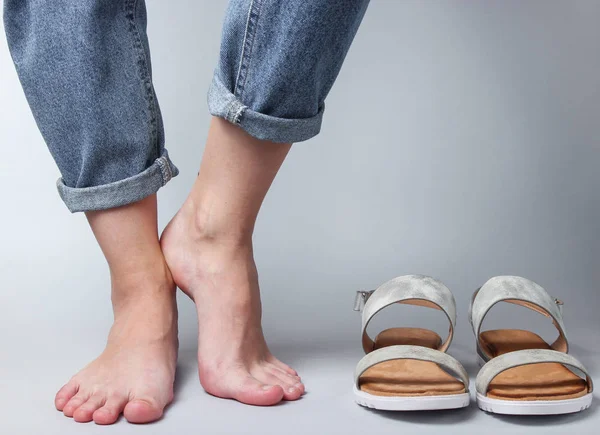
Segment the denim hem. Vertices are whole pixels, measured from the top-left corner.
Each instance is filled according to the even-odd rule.
[[[66,186],[62,178],[58,178],[57,187],[60,195],[69,210],[74,213],[79,212],[110,209],[139,201],[153,194],[179,173],[178,169],[171,161],[166,150],[149,168],[134,176],[108,184],[84,188],[74,188]]]
[[[270,116],[252,110],[243,104],[215,75],[208,92],[208,104],[211,115],[223,118],[239,126],[252,136],[262,140],[267,140],[280,143],[293,143],[307,140],[317,135],[320,131],[324,109],[324,106],[320,107],[318,113],[310,118],[289,119]]]

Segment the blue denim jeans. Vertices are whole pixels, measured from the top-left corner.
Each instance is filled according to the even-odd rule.
[[[160,109],[153,85],[150,53],[146,29],[146,8],[143,0],[4,0],[4,17],[9,47],[26,96],[38,126],[61,172],[57,185],[61,197],[72,212],[108,209],[138,201],[156,192],[179,172],[167,153]],[[220,59],[208,92],[209,113],[234,123],[254,137],[275,142],[290,143],[309,139],[319,133],[324,109],[324,101],[333,84],[368,5],[368,0],[230,0],[223,28]]]

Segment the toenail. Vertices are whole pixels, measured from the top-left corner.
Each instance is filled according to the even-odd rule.
[[[274,386],[270,385],[265,385],[261,388],[264,390],[268,390],[272,388]]]
[[[293,393],[296,392],[297,388],[296,386],[289,388],[288,391],[289,393]]]

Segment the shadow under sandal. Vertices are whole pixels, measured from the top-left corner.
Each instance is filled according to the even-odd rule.
[[[562,302],[552,297],[539,285],[527,279],[513,276],[501,276],[492,278],[476,291],[471,302],[470,319],[477,341],[477,349],[482,367],[476,379],[477,403],[481,409],[492,413],[518,415],[552,415],[578,412],[588,408],[592,401],[592,380],[584,366],[576,359],[568,354],[568,344],[562,318]],[[488,311],[497,303],[502,301],[523,306],[550,318],[560,334],[554,343],[548,344],[538,335],[530,331],[510,329],[493,330],[481,332],[481,326]],[[585,379],[574,373],[572,369],[580,371]]]
[[[366,356],[359,361],[354,376],[354,393],[356,402],[360,405],[381,410],[404,411],[452,409],[466,407],[469,403],[469,378],[464,368],[456,359],[445,353],[451,342],[456,321],[456,311],[454,297],[446,286],[433,278],[417,275],[408,275],[395,278],[385,283],[375,290],[367,292],[358,292],[355,307],[356,312],[362,309],[362,343]],[[430,330],[418,328],[395,328],[384,330],[372,341],[367,332],[367,327],[372,318],[381,310],[395,303],[423,306],[443,311],[450,322],[449,335],[443,343],[439,335]]]

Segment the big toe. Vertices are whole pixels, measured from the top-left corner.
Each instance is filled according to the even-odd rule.
[[[246,404],[261,406],[272,406],[282,401],[284,396],[283,388],[279,385],[266,385],[253,378],[249,378],[247,382],[234,395],[234,399]]]
[[[155,421],[162,417],[164,408],[157,405],[151,400],[141,399],[136,399],[129,402],[125,407],[123,413],[126,419],[131,423],[147,423]]]

